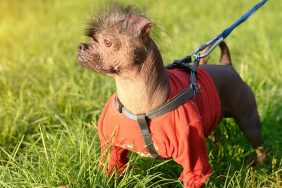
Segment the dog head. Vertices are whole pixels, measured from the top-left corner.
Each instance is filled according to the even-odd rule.
[[[91,40],[87,43],[81,43],[78,48],[78,54],[77,52],[78,59],[81,65],[93,71],[105,74],[111,76],[120,76],[133,69],[140,66],[148,57],[148,49],[150,37],[149,36],[152,26],[152,22],[138,10],[130,6],[113,5],[109,8],[101,12],[94,18],[90,21],[86,30],[86,34]]]

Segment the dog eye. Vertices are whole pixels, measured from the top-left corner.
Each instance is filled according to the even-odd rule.
[[[104,39],[105,46],[107,47],[111,47],[112,46],[112,42],[110,40],[106,39]]]

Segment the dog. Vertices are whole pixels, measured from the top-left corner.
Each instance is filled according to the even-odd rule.
[[[81,43],[78,48],[77,56],[81,65],[91,70],[114,78],[117,92],[111,96],[104,108],[98,122],[98,131],[103,154],[110,147],[110,159],[108,167],[108,173],[116,172],[123,173],[126,168],[128,150],[138,153],[144,156],[152,156],[148,149],[136,120],[129,118],[120,111],[118,103],[133,114],[145,114],[152,111],[172,99],[183,90],[189,86],[189,73],[179,68],[169,70],[165,68],[159,49],[149,34],[154,24],[143,12],[134,7],[115,4],[100,12],[94,19],[89,22],[86,32],[91,41],[87,43]],[[146,120],[153,146],[158,156],[165,159],[171,158],[183,167],[183,171],[179,177],[186,187],[201,187],[211,174],[211,167],[208,161],[208,154],[205,139],[215,128],[218,123],[225,117],[233,117],[248,140],[256,150],[258,161],[262,163],[266,155],[261,134],[261,127],[255,98],[251,90],[234,69],[232,65],[229,49],[223,41],[220,45],[221,51],[221,60],[217,65],[206,64],[206,59],[200,60],[203,64],[197,70],[197,82],[200,88],[196,95],[174,110],[152,119]]]

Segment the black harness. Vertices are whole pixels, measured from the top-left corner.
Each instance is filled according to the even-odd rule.
[[[176,60],[171,64],[167,65],[166,68],[169,69],[180,68],[185,70],[190,73],[190,86],[185,89],[177,95],[172,99],[166,102],[157,108],[150,112],[142,114],[134,114],[124,107],[120,100],[116,96],[116,107],[119,112],[123,114],[127,117],[133,120],[137,120],[137,121],[147,149],[151,156],[155,158],[162,158],[158,154],[156,149],[151,138],[150,131],[147,124],[147,120],[152,119],[174,110],[184,103],[192,97],[195,96],[199,89],[199,87],[196,82],[196,73],[199,63],[198,59],[194,60],[193,66],[189,64],[192,60],[190,55],[180,60]]]

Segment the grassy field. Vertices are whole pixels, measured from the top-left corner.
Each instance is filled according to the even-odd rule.
[[[137,187],[183,187],[177,179],[182,169],[172,161],[157,161],[141,158],[132,153],[129,168],[121,181],[113,177],[105,177],[97,167],[100,154],[99,143],[97,135],[97,120],[107,99],[115,90],[113,80],[93,73],[81,67],[76,61],[76,49],[79,43],[88,39],[82,34],[86,21],[93,11],[97,11],[105,2],[96,0],[71,1],[43,0],[0,0],[0,187],[55,187],[69,183],[74,187]],[[214,172],[205,187],[282,187],[282,72],[282,29],[281,24],[282,16],[280,0],[271,0],[247,22],[241,26],[226,40],[231,50],[234,66],[243,78],[252,88],[257,98],[259,111],[263,125],[263,133],[269,152],[266,165],[254,170],[249,165],[250,160],[254,155],[254,151],[231,119],[223,121],[216,132],[219,140],[219,151],[213,150],[209,143],[209,156]],[[166,63],[186,55],[204,42],[213,37],[232,23],[259,0],[242,1],[214,0],[180,0],[174,1],[164,0],[126,1],[147,9],[148,14],[158,26],[153,35],[159,45]],[[215,50],[209,62],[217,62],[219,53]]]

